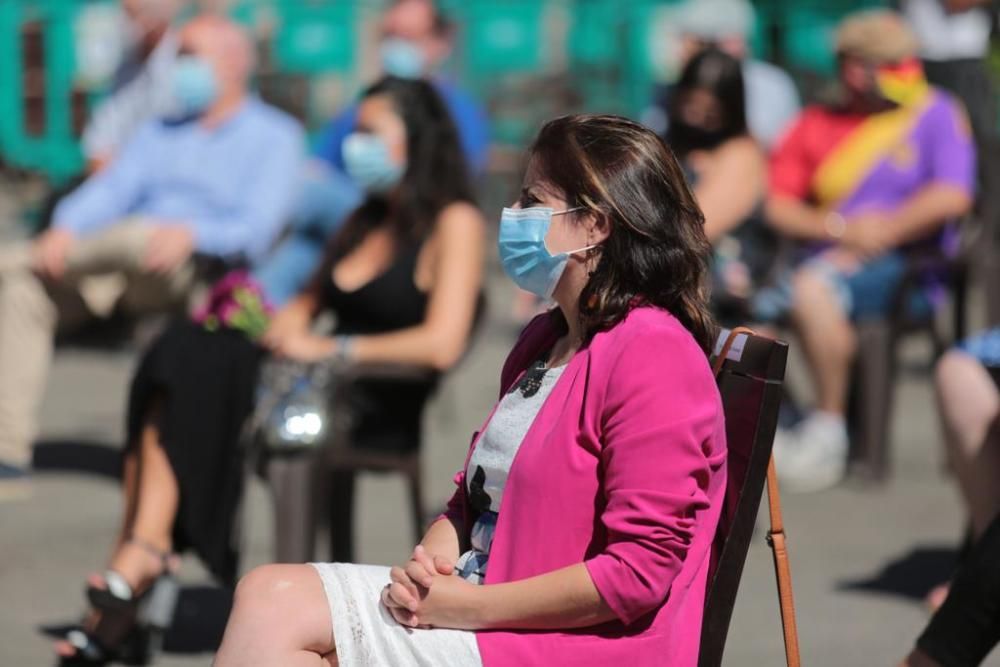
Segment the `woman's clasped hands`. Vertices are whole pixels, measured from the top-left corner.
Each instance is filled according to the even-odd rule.
[[[381,601],[395,620],[402,625],[412,628],[423,628],[432,627],[462,629],[477,629],[479,625],[477,597],[480,587],[454,575],[454,563],[446,557],[431,554],[421,545],[417,545],[409,561],[403,565],[394,567],[390,570],[391,582],[382,589]]]

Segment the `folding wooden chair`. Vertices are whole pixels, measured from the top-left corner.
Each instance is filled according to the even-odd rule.
[[[776,477],[771,453],[781,399],[787,354],[786,343],[758,336],[748,329],[738,328],[731,332],[723,331],[716,346],[714,366],[725,412],[728,453],[728,485],[712,556],[701,637],[699,667],[717,667],[721,665],[729,625],[765,482],[767,483],[771,525],[767,538],[774,555],[787,661],[788,667],[799,667],[799,658],[792,592]]]

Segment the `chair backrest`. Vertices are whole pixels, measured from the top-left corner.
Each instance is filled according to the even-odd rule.
[[[718,667],[721,663],[729,625],[765,482],[778,416],[787,356],[787,344],[752,334],[738,334],[717,378],[726,418],[728,485],[712,554],[701,637],[699,667]],[[714,355],[720,354],[729,332],[722,331]]]

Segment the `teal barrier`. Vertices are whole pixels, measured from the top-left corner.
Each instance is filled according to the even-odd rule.
[[[48,0],[44,2],[6,1],[0,2],[0,154],[5,162],[22,168],[41,171],[58,181],[78,173],[82,167],[82,159],[73,127],[73,99],[75,64],[73,21],[80,2],[73,0]],[[44,69],[26,74],[22,45],[25,25],[37,25],[39,30],[34,41],[41,49]],[[43,106],[40,128],[30,129],[26,113],[37,112]]]
[[[329,72],[349,72],[353,69],[357,30],[354,4],[342,2],[322,4],[296,3],[287,5],[282,12],[274,44],[275,64],[279,70],[308,74],[317,74]]]

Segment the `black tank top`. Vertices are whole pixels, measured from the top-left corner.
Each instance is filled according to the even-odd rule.
[[[369,335],[390,332],[419,325],[425,319],[428,296],[415,285],[414,276],[422,244],[414,244],[403,248],[385,271],[357,289],[350,291],[342,291],[332,280],[332,266],[325,270],[322,297],[323,305],[335,313],[337,321],[335,332],[339,335]],[[350,401],[355,420],[352,429],[351,446],[367,449],[402,451],[418,448],[422,429],[421,418],[425,404],[435,388],[438,380],[436,375],[427,381],[400,381],[368,380],[356,382],[346,400]]]
[[[416,267],[422,244],[413,244],[403,248],[385,271],[355,290],[343,291],[333,282],[331,266],[325,277],[323,298],[324,306],[334,312],[337,318],[336,334],[375,334],[416,326],[424,320],[429,295],[418,289],[414,281]]]

